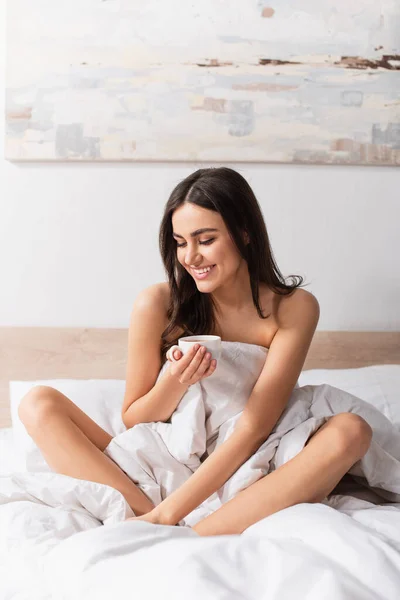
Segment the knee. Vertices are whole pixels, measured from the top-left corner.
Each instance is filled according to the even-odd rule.
[[[369,424],[360,416],[354,413],[341,413],[331,418],[336,425],[339,447],[346,453],[350,451],[355,452],[359,455],[360,458],[365,455],[371,443],[373,431]]]
[[[58,391],[53,388],[48,386],[39,385],[34,387],[22,398],[18,407],[18,416],[23,424],[32,426],[39,423],[42,423],[44,418],[49,414],[54,411],[59,404]]]

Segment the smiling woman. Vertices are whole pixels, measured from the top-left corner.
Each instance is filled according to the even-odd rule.
[[[35,386],[20,401],[18,413],[29,434],[41,450],[48,464],[59,473],[108,485],[120,491],[138,519],[169,525],[189,523],[199,535],[239,533],[263,517],[299,502],[315,502],[325,498],[345,474],[368,451],[372,430],[364,418],[369,414],[360,403],[354,408],[354,397],[337,396],[338,389],[323,385],[300,390],[297,385],[319,318],[319,303],[312,294],[299,288],[302,280],[287,284],[275,263],[261,209],[247,181],[234,170],[223,167],[196,171],[176,186],[167,202],[160,227],[160,249],[169,280],[144,289],[134,301],[129,330],[127,368],[122,418],[127,430],[113,438],[68,398],[51,387]],[[302,438],[296,446],[298,454],[288,461],[289,452],[277,452],[270,435],[274,428],[285,436],[288,429],[279,425],[282,414],[295,406],[289,419],[295,429],[301,426]],[[163,355],[180,336],[200,336],[184,354],[174,350],[174,360]],[[221,336],[222,355],[214,358],[201,343],[201,334]],[[251,459],[258,465],[255,473],[242,474]],[[297,414],[306,393],[307,397],[301,424]],[[335,408],[325,416],[325,406]]]
[[[161,358],[163,363],[169,347],[176,343],[179,336],[219,333],[218,323],[237,320],[239,314],[254,330],[254,342],[260,338],[260,324],[271,316],[280,297],[291,294],[294,290],[302,285],[303,277],[290,275],[293,281],[287,284],[274,259],[261,209],[251,187],[241,174],[227,167],[198,169],[175,187],[167,202],[160,228],[160,251],[168,278],[168,324],[162,335]]]

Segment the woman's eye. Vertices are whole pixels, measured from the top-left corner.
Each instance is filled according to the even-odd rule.
[[[199,244],[204,245],[208,245],[212,243],[215,239],[216,238],[211,238],[211,239],[203,241],[200,241]],[[177,248],[182,247],[186,245],[186,243],[180,243],[182,244],[177,244]]]

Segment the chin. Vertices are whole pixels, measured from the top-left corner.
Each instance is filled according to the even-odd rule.
[[[204,282],[200,281],[196,281],[196,284],[200,292],[209,293],[214,292],[215,290],[218,286],[215,282],[211,283]]]

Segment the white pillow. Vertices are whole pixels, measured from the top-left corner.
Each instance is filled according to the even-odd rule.
[[[0,428],[0,477],[11,475],[24,469],[24,466],[22,462],[22,458],[14,439],[14,433],[11,427],[7,428]]]
[[[111,435],[115,436],[126,430],[121,417],[121,412],[125,389],[125,380],[85,380],[57,379],[55,380],[21,381],[9,381],[12,428],[14,433],[14,440],[19,452],[21,469],[32,472],[43,471],[51,472],[52,470],[47,464],[40,451],[33,440],[28,434],[18,415],[18,406],[23,396],[33,387],[37,385],[44,385],[52,387],[64,394],[100,426]]]

